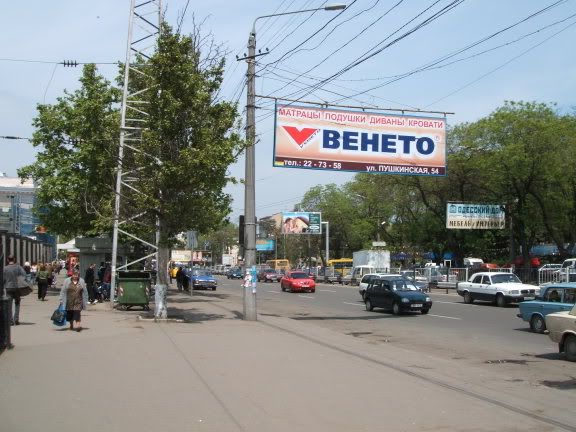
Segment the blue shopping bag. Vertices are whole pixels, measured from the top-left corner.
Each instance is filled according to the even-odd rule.
[[[66,323],[66,312],[62,304],[60,304],[58,308],[54,311],[51,317],[51,319],[54,325],[59,326],[64,326]]]

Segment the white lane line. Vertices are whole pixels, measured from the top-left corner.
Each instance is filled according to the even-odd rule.
[[[266,292],[277,294],[281,294],[281,292],[277,291],[268,291]]]
[[[428,314],[428,316],[444,318],[449,319],[458,320],[462,320],[462,318],[452,317],[437,315],[432,314]]]
[[[365,307],[366,306],[362,303],[357,303],[343,302],[343,304]]]
[[[311,296],[302,295],[298,295],[298,297],[311,299],[315,299],[315,297]]]
[[[332,290],[319,290],[317,291],[326,292],[330,292],[335,293],[338,291]]]
[[[442,301],[434,300],[433,303],[449,304],[464,305],[468,306],[468,305],[462,302],[452,302]]]

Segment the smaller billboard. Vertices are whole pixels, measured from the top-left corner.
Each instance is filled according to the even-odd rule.
[[[457,203],[448,203],[447,207],[446,228],[451,229],[505,229],[505,206],[501,205],[481,204]]]
[[[273,239],[256,239],[256,250],[259,251],[274,251],[275,249],[275,240]]]
[[[192,261],[192,251],[190,250],[171,250],[171,261],[182,262],[187,262]]]
[[[317,212],[284,212],[282,215],[281,234],[321,234],[321,213]]]

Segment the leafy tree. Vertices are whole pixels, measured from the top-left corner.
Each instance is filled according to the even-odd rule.
[[[90,63],[84,67],[78,90],[72,93],[65,92],[54,105],[38,105],[38,115],[33,121],[35,130],[32,140],[33,146],[41,148],[34,163],[18,170],[18,175],[23,179],[32,178],[38,184],[35,208],[43,223],[50,231],[67,237],[96,234],[110,229],[114,183],[114,172],[116,165],[119,116],[117,106],[120,95],[105,79],[98,75],[96,67]]]
[[[133,81],[134,90],[141,91],[144,98],[148,103],[146,127],[139,152],[134,155],[137,166],[145,168],[138,172],[138,194],[128,194],[136,212],[147,211],[146,216],[141,219],[149,229],[158,224],[159,240],[158,266],[160,283],[166,283],[167,276],[165,271],[169,248],[174,242],[177,234],[186,230],[194,230],[204,233],[219,226],[230,210],[231,197],[222,191],[230,179],[226,171],[244,145],[235,126],[238,115],[236,104],[218,100],[218,92],[223,78],[224,60],[219,48],[214,47],[208,52],[201,52],[203,41],[197,31],[191,36],[175,35],[167,24],[162,24],[156,52],[146,63],[146,80]]]

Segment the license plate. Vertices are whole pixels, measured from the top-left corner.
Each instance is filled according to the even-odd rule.
[[[410,307],[415,308],[421,308],[423,305],[420,303],[415,303],[410,305],[412,306]]]
[[[301,287],[306,288],[308,288],[308,285],[304,284],[302,285],[301,286]]]
[[[529,300],[533,300],[536,298],[531,296],[529,297],[524,297],[524,299],[525,301]]]

